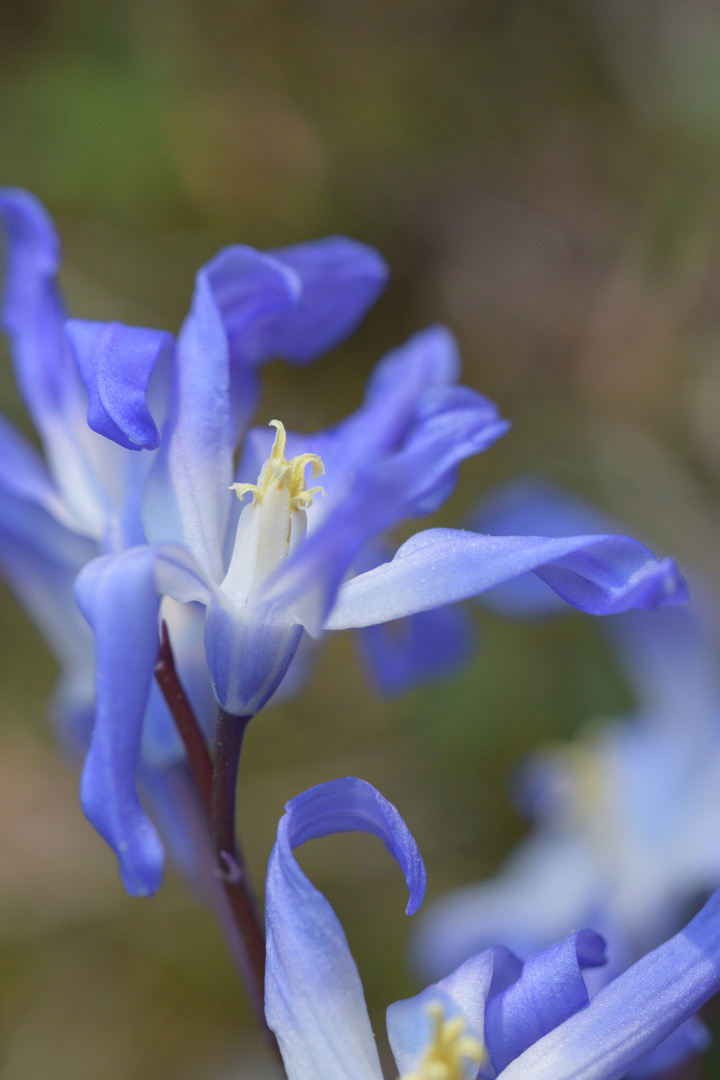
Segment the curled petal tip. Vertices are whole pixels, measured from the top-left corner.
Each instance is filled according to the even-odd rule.
[[[664,571],[663,584],[663,595],[660,599],[659,603],[685,603],[689,598],[689,587],[687,581],[680,571],[674,559],[666,558],[660,563]]]

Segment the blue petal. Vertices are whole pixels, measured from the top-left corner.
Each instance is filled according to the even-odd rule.
[[[497,946],[471,958],[443,980],[429,986],[415,997],[394,1002],[387,1008],[387,1025],[388,1035],[399,1073],[404,1075],[415,1071],[431,1035],[431,1024],[427,1007],[435,1002],[442,1004],[446,1020],[461,1015],[468,1033],[484,1044],[486,1002],[491,992],[498,993],[517,979],[522,971],[522,963],[504,947]],[[477,1066],[469,1079],[473,1080],[477,1073]]]
[[[76,691],[87,685],[87,675],[92,669],[92,641],[88,629],[77,608],[73,595],[73,583],[81,567],[96,554],[95,546],[84,538],[66,530],[42,509],[7,497],[0,492],[0,564],[9,586],[37,623],[62,667],[66,683],[61,704],[63,711],[77,707]],[[83,689],[79,697],[86,697]]]
[[[60,664],[61,672],[51,705],[51,714],[58,723],[60,736],[72,750],[86,749],[93,706],[93,654],[91,633],[74,600],[73,583],[81,567],[98,553],[93,541],[67,527],[65,522],[71,520],[49,478],[44,464],[35,450],[0,415],[0,564],[9,586],[37,623]]]
[[[594,853],[584,839],[554,831],[531,834],[512,853],[497,875],[490,879],[454,890],[427,905],[414,928],[413,952],[419,969],[428,977],[436,977],[497,941],[502,941],[520,955],[527,955],[558,940],[573,926],[594,923],[607,889]]]
[[[425,396],[457,379],[460,369],[458,349],[453,337],[445,327],[437,326],[414,335],[404,344],[387,355],[377,364],[369,379],[363,404],[357,411],[327,431],[305,435],[287,431],[287,456],[291,457],[308,451],[318,454],[324,462],[327,498],[322,505],[323,511],[343,496],[358,469],[365,468],[384,455],[399,449],[418,417]],[[254,482],[262,463],[268,456],[274,435],[272,428],[253,428],[248,434],[246,453],[238,480]],[[488,405],[497,419],[497,408],[488,401]]]
[[[610,532],[613,524],[607,516],[555,485],[540,479],[530,477],[510,482],[484,498],[469,518],[468,525],[473,531],[490,533],[495,535],[512,534],[543,535],[553,537]]]
[[[675,1069],[690,1056],[701,1052],[709,1047],[712,1041],[711,1033],[702,1021],[696,1016],[692,1016],[635,1065],[627,1074],[627,1080],[643,1080],[660,1075],[665,1077],[671,1069]]]
[[[10,338],[18,386],[38,431],[46,438],[52,438],[52,426],[59,418],[82,409],[82,386],[64,330],[64,307],[55,282],[60,256],[59,242],[52,221],[40,202],[27,192],[17,189],[1,189],[0,194],[0,214],[6,235],[6,270],[2,318],[3,328]]]
[[[706,612],[696,607],[669,607],[651,614],[634,611],[611,620],[606,628],[619,660],[625,667],[646,711],[658,716],[695,718],[708,717],[720,699],[720,687],[716,670],[717,632]],[[531,478],[507,484],[483,501],[470,519],[470,527],[480,533],[542,535],[552,537],[616,530],[616,524],[593,508],[554,485]],[[534,574],[528,574],[483,594],[482,603],[508,615],[544,615],[562,609],[562,600]],[[707,590],[699,583],[698,595],[702,596]]]
[[[66,526],[75,524],[63,504],[48,474],[45,464],[35,448],[0,415],[0,491],[2,495],[42,509]],[[13,528],[13,513],[5,512],[2,516],[9,526]]]
[[[361,629],[356,635],[357,647],[379,692],[389,695],[401,694],[427,681],[450,674],[468,658],[475,642],[475,628],[467,612],[461,606],[450,606],[425,612],[391,623]],[[354,561],[356,572],[370,570],[391,558],[391,551],[384,541],[377,539],[366,544]]]
[[[270,698],[283,680],[294,657],[303,633],[303,627],[286,619],[278,619],[258,605],[244,605],[238,608],[225,606],[224,597],[220,594],[208,605],[205,636],[208,665],[216,698],[226,711],[236,716],[250,717],[255,715]]]
[[[258,334],[290,316],[296,309],[303,288],[296,274],[272,256],[245,245],[233,245],[223,249],[197,273],[197,285],[210,295],[223,324],[231,360],[255,367],[252,344]]]
[[[105,556],[87,565],[78,578],[76,589],[77,602],[94,631],[96,655],[96,715],[95,726],[81,781],[81,802],[87,817],[116,852],[125,888],[134,896],[154,893],[162,880],[163,852],[160,839],[141,805],[135,788],[144,716],[158,648],[158,619],[159,599],[154,582],[155,550],[137,546],[116,557]]]
[[[405,343],[385,356],[376,366],[369,378],[363,403],[357,411],[328,431],[308,437],[302,449],[310,449],[320,455],[325,465],[329,499],[333,498],[337,486],[344,493],[348,477],[360,468],[366,467],[379,456],[399,449],[416,422],[425,397],[438,389],[455,383],[460,374],[460,359],[457,345],[452,335],[444,326],[434,326],[414,335]],[[488,402],[494,419],[498,416],[496,407]]]
[[[433,529],[416,534],[401,547],[392,561],[348,581],[340,588],[334,607],[324,626],[328,629],[368,626],[470,597],[532,569],[566,601],[592,614],[610,614],[636,607],[650,607],[663,602],[678,602],[686,599],[686,585],[672,559],[657,560],[645,546],[630,538],[619,536],[586,536],[562,538],[481,536],[459,530]]]
[[[368,381],[365,395],[364,408],[377,408],[392,415],[395,424],[399,416],[407,418],[413,415],[416,402],[421,399],[425,391],[434,387],[455,383],[460,375],[460,358],[457,344],[451,332],[443,325],[435,325],[413,335],[405,344],[387,354],[375,367]]]
[[[389,695],[401,694],[425,682],[450,674],[470,656],[474,643],[474,633],[471,621],[463,609],[458,607],[443,607],[409,616],[396,622],[377,625],[360,629],[358,637],[362,653],[375,683],[380,691]]]
[[[417,847],[397,811],[371,785],[352,777],[315,786],[288,803],[268,867],[266,902],[267,935],[266,1014],[270,1026],[277,1036],[289,1080],[381,1080],[382,1075],[358,973],[349,951],[345,935],[330,905],[303,873],[293,856],[293,848],[307,840],[341,831],[362,830],[380,837],[403,869],[410,895],[407,911],[412,914],[423,900],[426,874]]]
[[[267,323],[245,338],[243,346],[247,362],[256,363],[274,357],[281,357],[295,363],[307,363],[339,342],[352,332],[381,292],[387,279],[388,269],[382,257],[372,248],[340,235],[276,250],[271,253],[279,262],[296,273],[302,284],[302,291],[298,303],[289,315]]]
[[[214,875],[216,865],[213,857],[206,812],[201,802],[196,784],[187,761],[178,761],[174,764],[148,766],[145,760],[141,760],[138,776],[143,798],[148,806],[172,863],[201,895],[206,891],[203,871],[207,868]]]
[[[510,422],[501,418],[495,404],[472,389],[462,386],[437,386],[428,391],[418,403],[417,422],[411,431],[393,471],[399,466],[405,472],[406,490],[405,515],[420,516],[436,512],[454,488],[459,462],[487,449],[510,429]]]
[[[692,725],[698,734],[701,728],[709,729],[715,738],[720,690],[717,662],[718,653],[717,630],[700,606],[703,597],[709,594],[700,582],[700,588],[692,592],[699,597],[699,602],[679,607],[674,606],[650,613],[639,611],[629,612],[610,621],[608,637],[636,692],[643,713],[657,723],[663,718],[676,729],[679,724]]]
[[[702,1006],[720,987],[720,894],[716,893],[697,916],[678,934],[646,956],[598,992],[588,1005],[543,1037],[507,1066],[501,1075],[503,1080],[618,1080]]]
[[[581,972],[583,968],[601,966],[605,961],[603,939],[591,930],[582,930],[572,934],[563,941],[533,955],[525,962],[519,979],[502,992],[491,997],[485,1009],[485,1041],[494,1068],[499,1072],[528,1047],[586,1005],[589,998]]]
[[[507,424],[498,418],[496,407],[478,394],[464,387],[440,386],[430,391],[422,403],[422,413],[401,449],[356,472],[349,490],[261,595],[263,599],[282,607],[314,635],[318,634],[340,583],[356,554],[369,539],[404,517],[423,515],[434,511],[447,495],[454,482],[458,464],[464,459],[483,450],[505,432]],[[442,605],[429,603],[425,608]]]
[[[63,524],[63,507],[48,477],[43,463],[34,449],[0,417],[0,563],[10,586],[38,623],[65,670],[66,679],[63,708],[75,708],[84,694],[80,689],[93,662],[89,631],[76,606],[72,592],[73,582],[81,567],[97,553],[95,544]]]
[[[168,353],[172,346],[172,335],[166,332],[114,323],[105,323],[70,320],[65,328],[73,346],[82,379],[88,394],[88,424],[96,432],[130,450],[153,449],[159,444],[159,433],[146,403],[146,395],[150,378],[162,353]]]
[[[162,433],[162,444],[147,483],[144,516],[148,538],[152,543],[175,542],[187,548],[215,582],[223,577],[222,548],[230,503],[237,421],[231,405],[231,361],[241,354],[244,338],[258,327],[290,311],[296,300],[300,283],[275,260],[244,246],[226,249],[198,273],[191,310],[181,330],[177,345],[170,410]],[[241,379],[240,393],[248,397],[239,406],[241,412],[252,406],[253,386]],[[237,363],[244,375],[253,375]]]
[[[4,328],[8,334],[19,388],[44,443],[49,469],[68,509],[76,516],[80,529],[96,538],[103,536],[109,520],[108,497],[98,473],[97,437],[88,429],[86,421],[87,397],[66,331],[64,308],[55,280],[59,257],[59,244],[53,225],[41,204],[26,192],[6,189],[0,193],[0,211],[6,234],[6,277],[2,319]]]
[[[510,482],[483,499],[468,520],[468,528],[475,532],[496,535],[528,535],[554,537],[614,533],[619,531],[616,524],[600,512],[547,481],[530,477]],[[534,574],[529,573],[483,594],[482,605],[514,617],[551,615],[563,609],[563,600]]]

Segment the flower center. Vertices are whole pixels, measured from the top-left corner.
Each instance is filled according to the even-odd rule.
[[[311,465],[313,478],[324,473],[324,466],[319,456],[312,453],[301,454],[289,460],[285,458],[286,432],[282,422],[272,420],[276,433],[270,455],[263,465],[256,484],[238,483],[231,485],[240,500],[249,492],[254,498],[241,510],[230,564],[221,588],[237,606],[244,604],[260,591],[266,582],[285,565],[288,559],[305,537],[307,525],[306,509],[311,506],[314,494],[326,494],[322,487],[306,487],[305,470]]]
[[[289,460],[285,459],[286,433],[283,423],[277,420],[270,420],[270,426],[276,427],[276,434],[269,458],[265,462],[259,475],[257,484],[237,483],[230,486],[241,500],[248,492],[252,493],[255,504],[262,505],[264,498],[272,487],[286,488],[289,492],[291,509],[303,511],[312,505],[313,496],[317,494],[326,494],[322,487],[305,488],[305,470],[308,465],[312,465],[312,478],[315,479],[324,473],[324,466],[320,457],[312,453],[304,453]]]
[[[465,1080],[466,1074],[464,1065],[471,1062],[475,1069],[475,1073],[485,1058],[485,1049],[477,1039],[470,1035],[465,1034],[465,1024],[463,1018],[457,1015],[450,1019],[445,1019],[443,1007],[440,1002],[435,1001],[426,1006],[433,1023],[433,1031],[415,1072],[406,1075],[400,1080]]]

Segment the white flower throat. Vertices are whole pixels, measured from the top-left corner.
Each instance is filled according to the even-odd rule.
[[[307,525],[306,511],[312,504],[313,496],[326,493],[322,487],[306,487],[305,470],[312,465],[312,480],[324,474],[324,465],[319,456],[312,453],[301,454],[289,460],[285,458],[286,436],[284,425],[277,419],[269,423],[277,429],[270,455],[263,465],[256,484],[237,483],[230,486],[242,501],[249,492],[253,497],[252,503],[245,506],[240,516],[231,562],[221,589],[238,605],[246,602],[272,574],[278,571],[305,536]]]

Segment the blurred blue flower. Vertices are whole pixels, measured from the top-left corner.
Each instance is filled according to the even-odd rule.
[[[602,624],[636,694],[638,708],[633,718],[596,722],[572,744],[537,754],[521,773],[520,799],[537,823],[493,879],[456,890],[432,904],[419,925],[414,949],[421,969],[431,977],[442,973],[499,939],[523,955],[546,946],[579,925],[592,925],[608,943],[608,965],[591,976],[592,986],[607,982],[681,927],[695,903],[720,885],[720,690],[717,628],[711,613],[693,604],[651,612],[628,612]],[[526,483],[508,488],[483,509],[483,521],[492,528],[542,529],[550,534],[579,528],[606,528],[608,523],[555,488]],[[497,608],[511,613],[540,614],[557,608],[556,597],[537,580],[517,581],[488,599]],[[697,1020],[675,1036],[674,1047],[703,1045],[704,1035]],[[707,588],[696,591],[709,600]]]
[[[486,1080],[568,1080],[581,1076],[601,1080],[616,1080],[631,1070],[641,1077],[650,1052],[665,1043],[720,986],[720,896],[716,895],[684,930],[606,986],[589,1002],[582,971],[603,964],[604,942],[594,931],[582,930],[522,962],[504,947],[490,948],[466,961],[461,967],[414,998],[394,1003],[387,1011],[388,1036],[403,1080],[470,1080],[478,1076]],[[415,842],[394,807],[366,782],[349,777],[312,788],[288,803],[269,862],[266,897],[267,940],[266,1015],[279,1043],[289,1080],[340,1080],[381,1080],[382,1072],[359,977],[340,923],[329,904],[299,868],[292,850],[309,839],[343,831],[364,830],[381,838],[404,872],[410,895],[407,911],[411,915],[424,899],[425,871]]]
[[[161,597],[174,645],[178,625],[180,673],[193,701],[209,717],[208,670],[216,700],[229,714],[250,717],[279,689],[304,634],[420,617],[409,633],[376,664],[386,683],[414,680],[428,655],[427,636],[438,628],[437,667],[465,643],[461,630],[433,610],[533,570],[563,599],[596,615],[685,599],[685,584],[672,559],[657,560],[641,543],[618,535],[499,537],[438,528],[418,533],[379,566],[375,538],[400,520],[432,513],[450,493],[461,460],[486,448],[508,428],[491,401],[457,383],[460,363],[452,336],[441,328],[429,329],[386,357],[373,372],[362,408],[331,430],[310,437],[286,432],[282,424],[249,434],[236,473],[233,459],[257,394],[257,366],[275,354],[302,364],[348,333],[383,285],[385,266],[372,250],[339,237],[265,254],[240,246],[227,248],[199,272],[189,314],[175,342],[167,333],[112,324],[66,321],[56,285],[57,237],[42,207],[24,192],[5,191],[0,204],[9,244],[4,323],[12,343],[18,381],[45,445],[50,471],[17,436],[8,432],[4,487],[6,560],[28,604],[42,592],[57,650],[70,650],[69,582],[80,567],[75,596],[95,635],[95,699],[90,705],[87,634],[80,630],[85,711],[93,718],[93,735],[80,786],[84,811],[116,852],[129,891],[146,892],[158,887],[162,864],[162,846],[136,795],[137,764],[168,765],[183,756],[153,681]],[[58,571],[55,541],[47,552],[51,527],[71,551]],[[323,476],[324,492],[306,478],[306,469]],[[205,657],[198,647],[203,606],[204,620]]]

